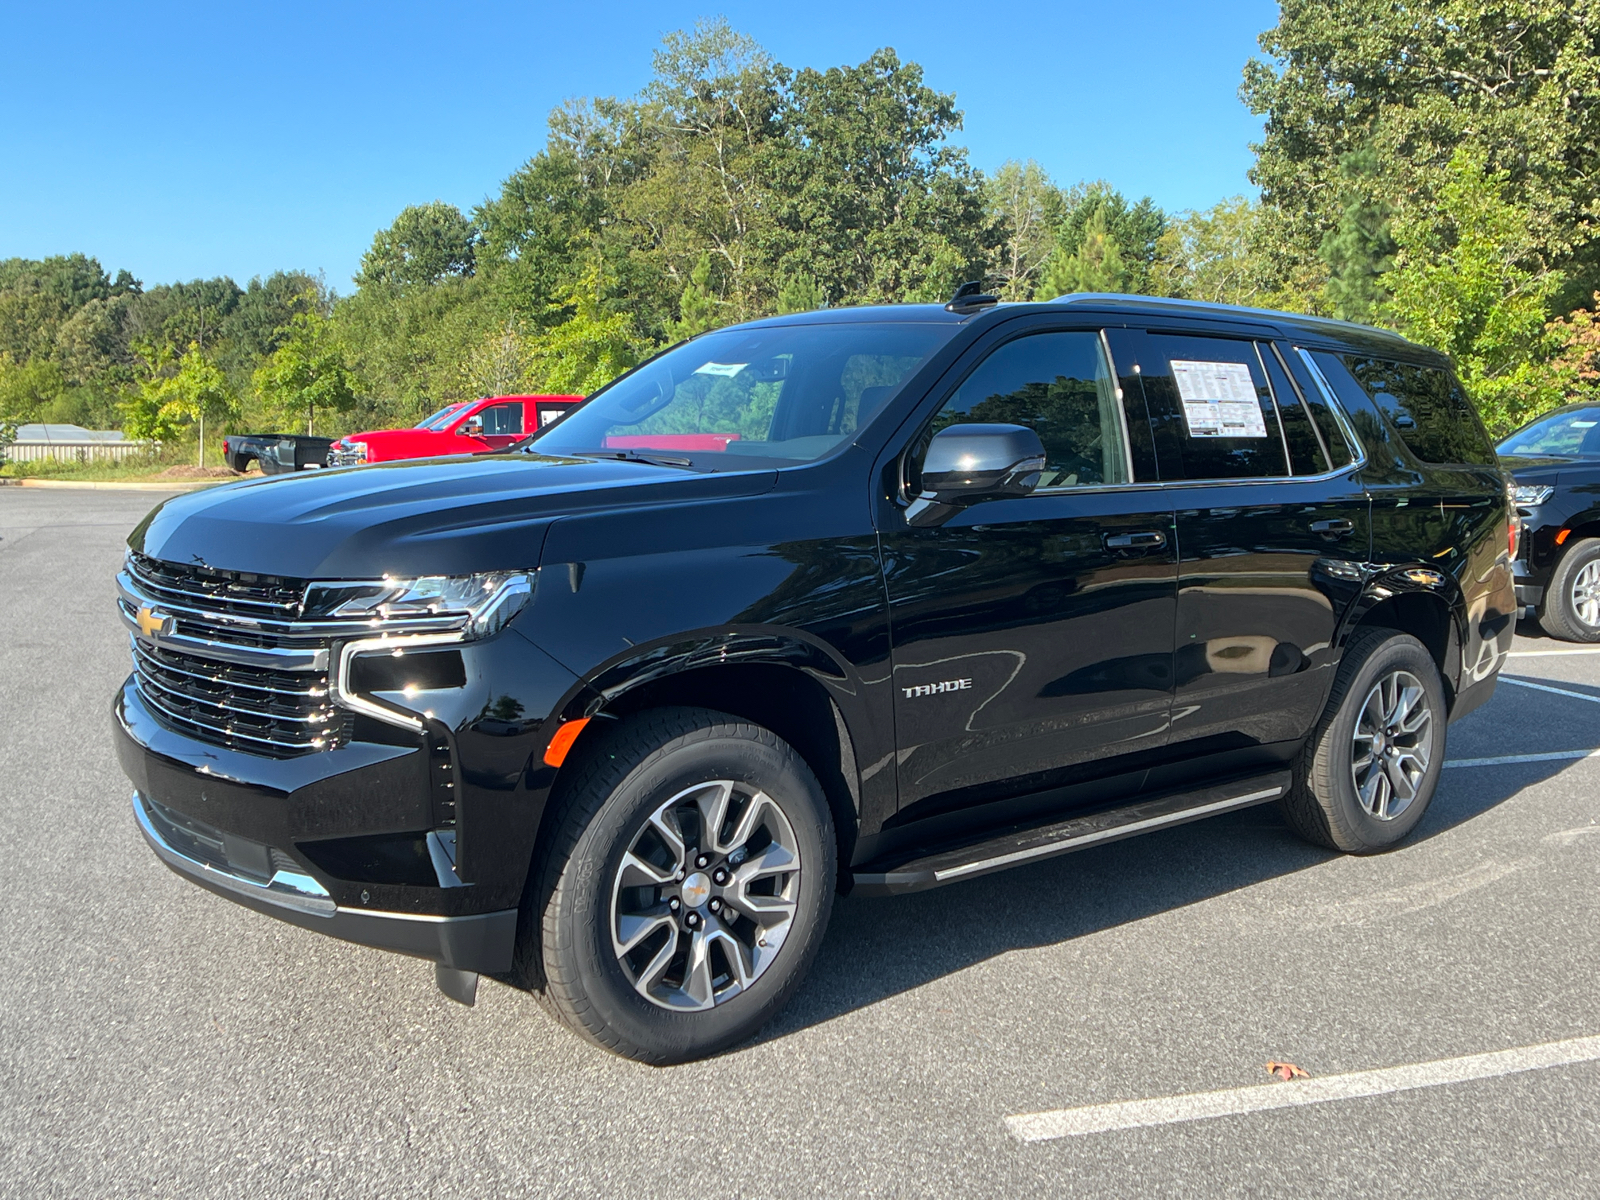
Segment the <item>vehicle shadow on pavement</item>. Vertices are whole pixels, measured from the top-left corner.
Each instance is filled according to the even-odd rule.
[[[1010,951],[1061,943],[1194,904],[1325,863],[1340,856],[1308,845],[1291,832],[1273,804],[1229,814],[917,894],[881,899],[844,897],[837,901],[825,941],[809,978],[784,1012],[755,1041],[779,1038],[912,989]],[[1425,842],[1469,821],[1574,764],[1560,761],[1485,770],[1448,770],[1423,822],[1399,849]]]

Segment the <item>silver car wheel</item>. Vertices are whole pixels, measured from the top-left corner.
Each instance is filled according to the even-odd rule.
[[[1571,590],[1571,606],[1577,619],[1591,628],[1600,628],[1600,558],[1584,565],[1576,575]]]
[[[1413,803],[1427,775],[1432,752],[1431,741],[1433,716],[1423,684],[1409,672],[1398,669],[1381,678],[1370,691],[1357,717],[1351,769],[1359,803],[1368,814],[1383,822],[1397,818]]]
[[[721,780],[696,785],[673,796],[652,813],[630,843],[614,876],[610,921],[612,946],[624,974],[639,994],[659,1007],[680,1011],[704,1011],[745,991],[766,971],[781,950],[796,913],[802,862],[792,825],[777,804],[762,791],[733,781]]]

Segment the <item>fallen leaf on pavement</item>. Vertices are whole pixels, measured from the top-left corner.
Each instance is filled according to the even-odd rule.
[[[1292,1063],[1269,1060],[1265,1065],[1265,1069],[1271,1074],[1282,1080],[1287,1081],[1297,1078],[1309,1078],[1308,1072]]]

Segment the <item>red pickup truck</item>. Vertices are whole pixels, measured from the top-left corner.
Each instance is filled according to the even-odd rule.
[[[490,397],[446,406],[412,428],[354,433],[332,443],[327,460],[329,467],[471,453],[502,449],[558,418],[584,398],[576,395],[515,395]]]

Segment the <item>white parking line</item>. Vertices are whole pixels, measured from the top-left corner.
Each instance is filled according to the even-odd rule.
[[[1600,750],[1576,750],[1572,751],[1544,752],[1526,754],[1452,760],[1444,764],[1444,768],[1467,767],[1479,767],[1526,763],[1580,760],[1600,757]]]
[[[1578,699],[1596,703],[1600,703],[1600,696],[1583,693],[1502,675],[1499,681],[1517,686]]]
[[[1594,655],[1600,655],[1600,648],[1574,648],[1572,649],[1524,651],[1516,651],[1508,652],[1507,658],[1565,656]]]
[[[1600,1037],[1589,1036],[1490,1053],[1289,1082],[1010,1116],[1004,1119],[1009,1132],[1021,1142],[1035,1142],[1119,1130],[1172,1124],[1412,1090],[1600,1060]]]

